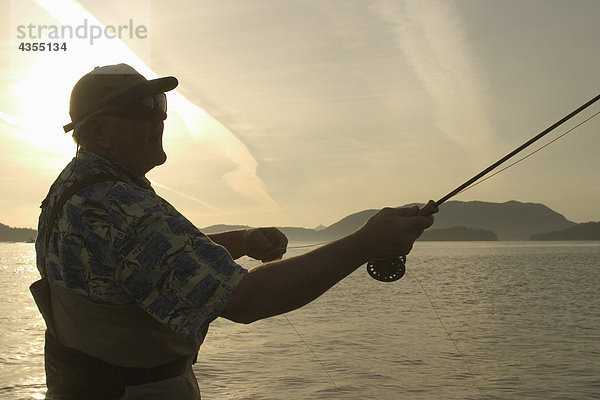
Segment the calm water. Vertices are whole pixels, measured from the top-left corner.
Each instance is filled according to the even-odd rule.
[[[362,268],[308,307],[288,314],[289,319],[319,358],[335,382],[335,386],[283,316],[261,321],[248,326],[217,320],[212,326],[195,368],[204,399],[582,399],[600,399],[600,302],[598,295],[600,276],[600,242],[558,242],[542,243],[514,242],[456,243],[426,242],[417,244],[409,257],[408,268],[419,277],[474,375],[476,383],[440,324],[422,289],[410,274],[395,283],[386,284],[373,281]],[[28,285],[37,278],[32,244],[0,244],[0,399],[44,398],[43,323],[28,292]],[[242,260],[248,266],[254,265],[251,260]]]

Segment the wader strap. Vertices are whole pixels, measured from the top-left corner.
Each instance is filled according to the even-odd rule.
[[[58,214],[70,197],[87,187],[105,181],[120,181],[121,179],[113,175],[106,173],[100,173],[88,176],[76,182],[66,190],[53,207],[50,215],[47,221],[46,228],[46,232],[44,240],[44,251],[47,252],[47,247],[54,224]],[[44,208],[46,200],[41,204]]]

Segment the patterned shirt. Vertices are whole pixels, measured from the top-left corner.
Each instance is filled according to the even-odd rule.
[[[85,150],[80,150],[79,154],[63,171],[51,187],[48,195],[42,206],[36,246],[38,269],[56,285],[63,287],[94,302],[112,305],[127,305],[135,302],[160,322],[191,340],[203,337],[209,324],[220,315],[235,289],[247,271],[235,263],[226,249],[210,240],[166,201],[156,194],[147,180],[129,173],[122,165]],[[51,210],[63,193],[75,182],[96,173],[110,173],[120,180],[100,182],[87,187],[70,197],[60,211],[51,231],[48,248],[44,250],[44,239]]]

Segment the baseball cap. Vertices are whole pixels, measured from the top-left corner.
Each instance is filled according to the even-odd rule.
[[[136,91],[142,95],[148,96],[172,90],[178,85],[178,81],[175,77],[171,76],[148,80],[128,64],[121,64],[96,67],[77,82],[73,88],[70,99],[70,110],[71,122],[63,126],[64,132],[69,132],[80,122],[104,106],[132,91]]]

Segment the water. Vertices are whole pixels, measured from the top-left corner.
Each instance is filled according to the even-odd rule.
[[[474,375],[476,383],[440,324],[422,289],[409,273],[400,282],[386,284],[372,280],[362,268],[304,309],[289,313],[288,317],[319,358],[335,382],[335,386],[283,316],[239,326],[226,320],[215,321],[201,350],[195,370],[204,399],[561,399],[600,399],[600,301],[597,293],[600,280],[600,242],[418,242],[408,260],[408,268],[419,277]],[[44,398],[43,323],[28,292],[28,284],[38,278],[32,245],[0,243],[0,350],[0,399]],[[255,265],[254,260],[242,259],[247,266]]]

